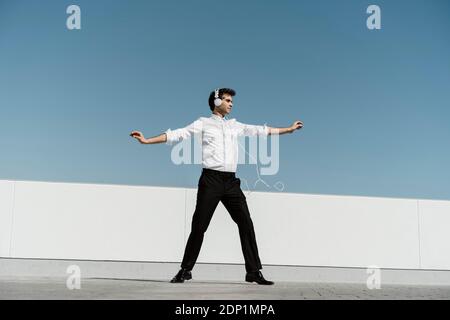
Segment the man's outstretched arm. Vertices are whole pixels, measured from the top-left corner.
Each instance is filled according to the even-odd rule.
[[[195,134],[202,132],[203,124],[200,118],[192,123],[185,127],[174,130],[169,129],[165,132],[157,136],[146,139],[142,133],[138,131],[132,131],[130,134],[131,137],[135,138],[142,144],[154,144],[163,143],[172,144],[177,142],[188,138]]]
[[[278,128],[268,127],[268,134],[271,135],[276,134],[280,135],[288,133],[292,133],[296,130],[301,129],[303,126],[303,122],[299,121],[295,121],[292,126],[284,128]]]
[[[131,137],[135,138],[142,144],[154,144],[165,143],[167,140],[167,134],[165,133],[162,134],[154,137],[149,138],[145,138],[143,134],[141,132],[137,131],[132,131],[130,135]]]

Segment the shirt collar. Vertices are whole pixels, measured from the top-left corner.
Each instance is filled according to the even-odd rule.
[[[222,118],[222,117],[213,113],[211,114],[211,118],[218,120],[224,121],[228,119],[225,117]]]

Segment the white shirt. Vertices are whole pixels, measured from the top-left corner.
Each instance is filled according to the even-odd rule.
[[[250,125],[241,123],[233,119],[225,119],[213,113],[209,118],[205,117],[201,117],[197,120],[186,127],[174,130],[168,129],[166,132],[167,140],[166,144],[172,145],[172,144],[195,135],[201,135],[202,149],[202,164],[203,168],[211,169],[226,172],[236,172],[238,160],[238,137],[243,136],[266,136],[270,133],[267,125],[262,126]]]

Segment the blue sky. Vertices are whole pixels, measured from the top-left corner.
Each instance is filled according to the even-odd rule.
[[[237,91],[232,116],[245,123],[287,126],[297,119],[304,121],[305,128],[292,135],[282,136],[280,142],[280,169],[277,175],[264,177],[270,188],[260,183],[253,190],[279,192],[272,187],[279,180],[286,186],[283,192],[350,195],[450,200],[450,4],[449,0],[343,1],[162,1],[77,1],[48,1],[0,0],[0,179],[186,187],[196,187],[200,170],[198,165],[175,166],[170,159],[171,147],[164,145],[139,145],[127,135],[132,130],[142,130],[147,137],[187,125],[199,117],[210,115],[207,99],[209,92],[216,87],[232,87]],[[66,9],[72,3],[81,7],[82,30],[69,31],[66,27]],[[367,8],[371,4],[380,5],[382,15],[382,30],[371,31],[366,28]],[[251,185],[257,180],[255,165],[240,165],[237,174]]]

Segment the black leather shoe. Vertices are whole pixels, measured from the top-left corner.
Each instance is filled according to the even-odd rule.
[[[173,283],[182,283],[186,280],[188,280],[192,279],[192,276],[191,271],[189,271],[185,269],[180,269],[180,270],[176,275],[170,282]]]
[[[256,272],[247,272],[246,276],[245,281],[250,282],[256,282],[257,284],[264,285],[273,285],[274,283],[274,282],[266,280],[260,271]]]

